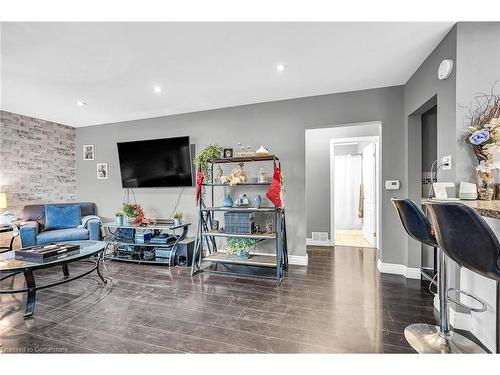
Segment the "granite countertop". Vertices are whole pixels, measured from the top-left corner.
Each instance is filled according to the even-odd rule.
[[[500,219],[500,200],[485,201],[479,200],[458,200],[456,201],[448,201],[451,202],[455,202],[459,203],[464,204],[474,209],[482,216],[496,219]],[[435,201],[431,199],[422,198],[422,204],[425,204],[430,201]]]

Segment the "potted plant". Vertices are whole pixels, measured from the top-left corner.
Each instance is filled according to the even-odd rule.
[[[123,211],[121,210],[117,212],[116,213],[116,221],[119,227],[124,225],[124,215],[125,215]]]
[[[176,226],[180,226],[182,222],[183,214],[184,213],[180,211],[176,211],[174,214],[174,225]]]
[[[126,225],[131,222],[134,224],[141,224],[145,219],[145,217],[144,212],[142,208],[139,204],[135,204],[123,203],[122,211],[124,212],[124,225]]]
[[[258,240],[248,238],[238,237],[234,237],[232,238],[228,238],[227,243],[225,250],[226,254],[228,254],[237,258],[244,259],[248,259],[250,256],[250,251],[254,249]]]
[[[193,163],[199,167],[204,176],[207,181],[212,181],[213,176],[211,176],[211,171],[208,165],[209,161],[214,159],[218,159],[222,157],[222,147],[217,144],[210,144],[206,147],[195,156]]]

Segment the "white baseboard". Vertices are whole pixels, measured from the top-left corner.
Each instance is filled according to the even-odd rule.
[[[411,279],[421,279],[421,273],[420,269],[416,268],[411,268],[401,264],[384,263],[383,264],[379,258],[377,261],[377,267],[380,273],[392,274],[401,275]]]
[[[306,238],[306,245],[317,246],[326,246],[330,247],[335,245],[334,244],[333,241],[329,240],[325,241],[321,241],[313,240],[310,238]]]
[[[303,256],[295,255],[288,255],[289,264],[307,266],[308,262],[308,258],[307,254]]]

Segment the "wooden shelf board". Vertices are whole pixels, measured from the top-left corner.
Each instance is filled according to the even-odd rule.
[[[223,252],[215,252],[208,255],[203,258],[203,261],[207,261],[217,263],[222,263],[235,264],[256,266],[267,267],[276,267],[276,257],[274,256],[267,255],[251,254],[248,259],[244,259],[236,258]]]
[[[225,237],[238,237],[243,238],[264,239],[273,239],[277,238],[275,233],[269,234],[266,233],[240,234],[227,233],[215,231],[205,231],[201,234],[204,236]]]
[[[243,186],[268,186],[272,183],[268,182],[261,183],[257,182],[246,182],[244,183],[239,183],[232,187]],[[204,183],[201,185],[206,186],[220,186],[229,187],[229,184],[217,183]]]
[[[214,164],[223,163],[230,163],[249,162],[266,161],[279,160],[278,156],[272,155],[267,155],[265,156],[257,156],[237,157],[227,158],[213,159],[208,162],[210,162]]]

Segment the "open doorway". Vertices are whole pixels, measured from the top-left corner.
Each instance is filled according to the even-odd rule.
[[[380,198],[380,145],[381,125],[379,121],[368,123],[346,124],[332,127],[306,130],[306,220],[307,244],[317,246],[345,246],[379,248],[380,218],[379,202]]]
[[[337,138],[331,139],[330,155],[331,177],[331,219],[334,244],[338,246],[369,247],[377,247],[377,171],[378,135],[369,137]]]

